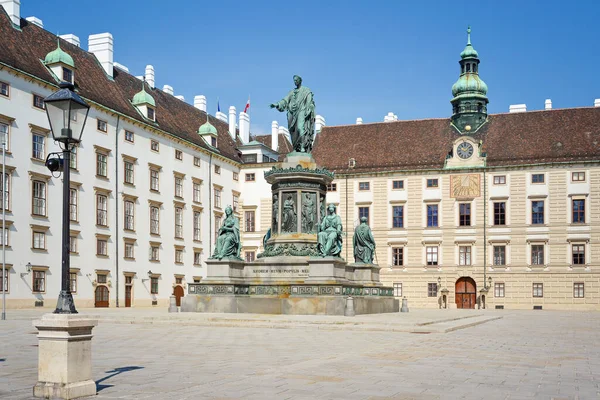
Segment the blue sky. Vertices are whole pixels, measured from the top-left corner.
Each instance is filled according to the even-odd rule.
[[[89,34],[112,32],[114,39],[114,60],[127,66],[133,75],[141,75],[147,63],[155,66],[157,88],[169,84],[191,104],[195,94],[207,95],[209,112],[215,114],[217,96],[224,112],[232,104],[241,112],[250,94],[252,132],[258,134],[270,132],[271,120],[285,121],[285,115],[269,108],[268,104],[281,98],[293,87],[292,76],[298,73],[314,94],[318,114],[325,116],[328,125],[353,124],[358,116],[366,122],[380,122],[390,110],[403,119],[450,117],[451,87],[458,77],[459,55],[466,42],[466,26],[472,25],[472,41],[481,58],[480,75],[489,87],[490,113],[506,112],[510,104],[527,103],[528,110],[543,109],[545,98],[551,98],[555,108],[588,107],[600,96],[600,2],[596,1],[448,1],[258,1],[191,1],[115,0],[67,2],[40,0],[21,0],[21,16],[38,16],[48,31],[63,34],[72,33],[80,37],[85,50]]]

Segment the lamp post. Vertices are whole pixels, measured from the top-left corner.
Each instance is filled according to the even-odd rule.
[[[5,162],[7,133],[2,133],[2,197],[2,246],[2,312],[1,319],[6,321],[6,291],[7,287],[6,264],[5,249],[6,251],[6,238],[7,238],[5,229],[6,227],[6,204],[7,200],[6,195],[6,187]]]
[[[44,99],[47,114],[54,141],[59,142],[62,152],[63,188],[62,242],[62,256],[61,289],[54,314],[77,314],[70,288],[70,220],[69,216],[70,192],[70,157],[72,148],[80,142],[90,106],[74,91],[74,85],[65,81],[59,84],[60,89]],[[58,163],[52,163],[53,159],[47,159],[47,167],[52,170],[56,168]]]

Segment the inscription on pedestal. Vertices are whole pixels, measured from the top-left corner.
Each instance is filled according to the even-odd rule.
[[[288,267],[274,266],[257,266],[255,267],[248,267],[246,273],[246,278],[286,278],[309,277],[309,269],[307,268]]]

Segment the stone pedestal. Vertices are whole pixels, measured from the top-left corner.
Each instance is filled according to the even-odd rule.
[[[204,282],[211,283],[211,282],[228,283],[240,283],[244,282],[244,262],[241,260],[224,258],[220,260],[214,259],[209,259],[206,261],[207,267],[207,278],[204,279]]]
[[[380,281],[380,272],[381,266],[374,264],[352,263],[347,266],[348,272],[352,274],[351,278],[355,283],[366,286],[384,286]]]
[[[71,399],[88,396],[96,395],[96,385],[91,372],[91,348],[92,330],[97,324],[97,320],[88,319],[77,314],[45,314],[41,320],[34,321],[33,325],[38,329],[39,349],[38,372],[38,381],[33,389],[33,397]]]
[[[304,282],[307,284],[348,284],[352,278],[347,276],[346,263],[343,259],[336,257],[316,257],[308,259],[309,269],[309,275]]]
[[[171,295],[170,298],[170,303],[168,311],[170,313],[177,313],[178,311],[178,309],[176,303],[176,297],[173,295]]]

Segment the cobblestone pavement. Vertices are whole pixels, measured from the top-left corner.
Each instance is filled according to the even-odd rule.
[[[312,328],[285,329],[239,326],[194,326],[175,321],[163,324],[131,324],[103,322],[94,330],[93,349],[93,373],[98,385],[98,399],[373,399],[600,399],[600,312],[515,311],[490,311],[504,318],[448,333],[419,334],[402,332],[323,330]],[[29,399],[37,377],[37,339],[35,330],[28,319],[0,321],[0,399]],[[401,313],[378,317],[383,321],[390,318],[401,318]],[[416,318],[420,310],[411,310],[411,318]]]

